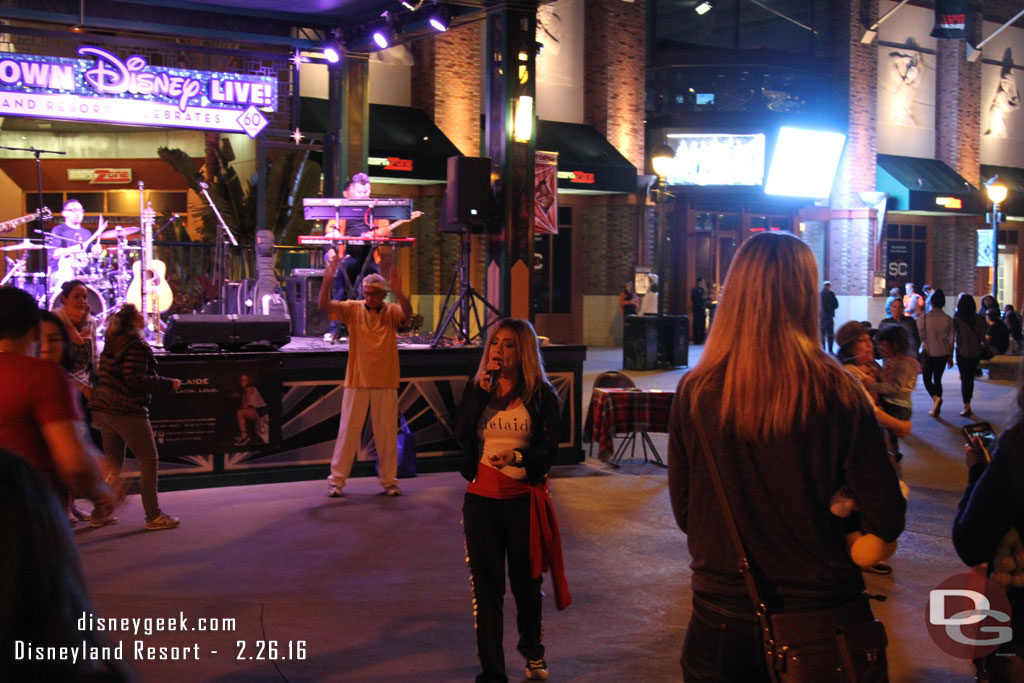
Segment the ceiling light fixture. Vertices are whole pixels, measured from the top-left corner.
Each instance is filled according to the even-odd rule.
[[[711,3],[706,0],[694,8],[698,15],[704,15],[713,8]]]

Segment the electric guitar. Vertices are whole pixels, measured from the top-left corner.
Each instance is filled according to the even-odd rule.
[[[0,233],[4,233],[12,231],[18,226],[25,223],[37,220],[48,220],[52,218],[51,212],[48,208],[44,207],[35,212],[24,216],[0,223]]]
[[[126,294],[126,301],[135,305],[145,317],[166,311],[173,304],[173,293],[165,278],[166,266],[162,261],[153,258],[152,229],[156,212],[149,208],[142,212],[141,221],[143,228],[142,238],[143,242],[140,259],[133,264],[133,275]],[[146,275],[142,276],[143,268]]]

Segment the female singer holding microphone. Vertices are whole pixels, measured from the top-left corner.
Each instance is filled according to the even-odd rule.
[[[564,609],[572,601],[562,571],[560,540],[545,481],[558,448],[561,401],[545,375],[535,331],[528,321],[504,318],[493,326],[472,384],[467,387],[455,420],[455,436],[463,448],[462,474],[468,481],[463,509],[463,523],[474,597],[478,656],[483,670],[476,682],[507,682],[502,636],[506,555],[511,589],[517,607],[518,650],[527,661],[526,676],[533,681],[549,678],[542,641],[541,570],[551,567],[557,609]]]

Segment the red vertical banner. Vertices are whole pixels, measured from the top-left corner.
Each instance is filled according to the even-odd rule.
[[[557,180],[558,153],[537,151],[535,155],[535,233],[558,234]]]

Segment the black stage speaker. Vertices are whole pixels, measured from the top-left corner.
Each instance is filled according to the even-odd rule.
[[[277,349],[290,341],[290,322],[287,316],[197,314],[183,315],[175,314],[170,317],[164,336],[164,347],[173,352],[195,350],[209,351],[217,348],[227,350],[243,350],[248,346],[253,350]]]
[[[470,229],[474,232],[481,232],[489,222],[493,200],[490,181],[491,171],[491,159],[486,157],[453,156],[447,159],[447,183],[443,219],[440,224],[440,232],[463,233]]]
[[[323,279],[323,275],[293,275],[287,279],[287,301],[292,324],[292,334],[296,336],[315,337],[321,336],[327,332],[329,327],[329,319],[326,311],[321,311],[318,307],[319,293]]]
[[[627,316],[624,321],[623,350],[623,368],[629,370],[650,370],[656,367],[659,341],[658,318],[651,316]]]

